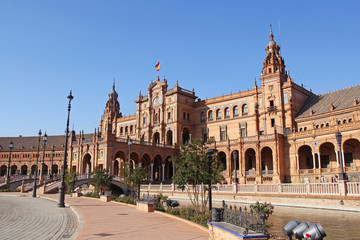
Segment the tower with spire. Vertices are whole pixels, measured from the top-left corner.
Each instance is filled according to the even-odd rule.
[[[116,128],[116,124],[117,118],[121,117],[122,115],[120,111],[120,105],[118,101],[118,95],[115,89],[115,80],[114,80],[111,92],[108,94],[109,98],[106,104],[105,110],[101,121],[102,131],[103,133],[108,132],[113,132],[115,133]]]

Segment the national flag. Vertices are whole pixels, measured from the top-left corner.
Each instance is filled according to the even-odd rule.
[[[160,60],[155,66],[156,70],[159,71],[160,71]]]

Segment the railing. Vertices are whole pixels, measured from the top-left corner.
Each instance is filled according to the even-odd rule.
[[[346,183],[347,195],[354,196],[352,195],[356,196],[359,196],[360,194],[360,182],[348,182]]]
[[[214,192],[241,193],[251,193],[260,194],[264,193],[285,195],[289,194],[294,195],[328,195],[337,196],[341,195],[360,196],[360,182],[349,182],[345,183],[292,183],[270,184],[219,184],[213,185]],[[141,185],[141,191],[173,191],[178,192],[180,191],[175,184],[162,184],[158,185],[150,184],[148,185]],[[184,191],[192,191],[193,187],[192,185],[187,185]],[[202,185],[198,185],[197,188],[201,189]]]
[[[310,183],[310,194],[317,194],[334,195],[339,195],[339,190],[338,183],[329,183],[325,184],[319,183]]]

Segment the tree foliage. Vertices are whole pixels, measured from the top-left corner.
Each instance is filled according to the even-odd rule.
[[[68,193],[72,193],[74,191],[76,182],[77,182],[77,173],[74,171],[70,171],[66,170],[65,175],[65,182],[67,189]]]
[[[218,159],[216,153],[212,155],[210,163],[210,172],[209,169],[209,164],[207,154],[208,147],[200,140],[195,140],[192,142],[181,146],[180,151],[180,157],[170,159],[176,168],[176,172],[173,177],[174,183],[183,191],[187,188],[189,198],[198,213],[205,213],[208,200],[208,183],[215,184],[224,179],[221,174],[223,167],[221,163]]]
[[[99,170],[101,169],[95,168],[93,180],[95,187],[95,191],[99,193],[100,192],[98,191],[103,192],[103,189],[108,188],[113,178],[113,175],[109,174],[109,170],[105,169]]]
[[[139,200],[140,194],[140,184],[144,182],[146,179],[147,174],[147,170],[145,168],[137,166],[137,165],[129,167],[129,163],[124,163],[121,169],[120,170],[120,174],[122,177],[122,181],[133,193],[137,192],[138,198]]]

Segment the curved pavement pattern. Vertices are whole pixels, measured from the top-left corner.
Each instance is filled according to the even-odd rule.
[[[12,196],[8,195],[0,195],[0,239],[4,240],[9,239],[13,240],[20,239],[33,240],[54,239],[74,239],[73,236],[79,224],[77,216],[74,213],[70,208],[58,208],[56,202],[44,199],[28,197],[24,195],[16,195]]]

